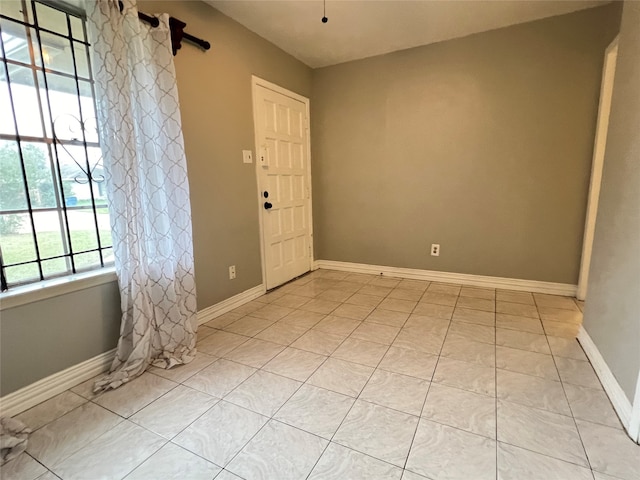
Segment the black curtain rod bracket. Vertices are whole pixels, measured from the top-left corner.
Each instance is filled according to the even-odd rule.
[[[209,42],[196,37],[183,31],[187,24],[173,17],[169,17],[169,22],[171,33],[172,45],[174,57],[176,55],[178,50],[182,47],[181,43],[183,39],[195,44],[208,51],[211,47]]]
[[[160,23],[158,18],[153,16],[146,15],[145,13],[139,12],[138,11],[138,15],[139,19],[149,24],[150,26],[154,28],[158,27]]]
[[[211,46],[210,42],[199,38],[185,32],[186,23],[170,16],[169,21],[171,36],[173,56],[175,56],[178,50],[182,47],[181,43],[183,39],[195,44],[205,50],[209,50]],[[153,16],[148,15],[142,12],[138,12],[138,16],[140,20],[145,22],[155,28],[159,26],[159,19]],[[118,1],[120,12],[122,12],[124,8],[124,3],[120,0]]]

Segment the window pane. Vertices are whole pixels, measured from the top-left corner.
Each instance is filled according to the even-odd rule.
[[[95,165],[91,164],[87,167],[85,148],[80,146],[65,144],[57,144],[57,151],[59,166],[61,174],[66,206],[73,207],[80,205],[91,205],[91,192],[89,184],[89,177],[88,173]],[[103,173],[100,168],[99,173]]]
[[[66,274],[72,273],[70,261],[66,258],[59,258],[50,260],[42,261],[43,276],[46,278],[50,278]]]
[[[101,224],[99,233],[100,235],[101,247],[111,247],[113,244],[111,232],[110,228],[108,224],[109,219],[108,215],[104,215],[107,225],[106,229]],[[99,213],[99,225],[101,222],[101,216]],[[112,252],[108,253],[112,256],[113,254]]]
[[[6,112],[0,116],[0,134],[4,134],[15,135],[15,127],[13,115],[8,113],[12,111],[10,96],[9,95],[9,89],[4,68],[0,67],[0,112]]]
[[[37,264],[32,263],[30,264],[20,265],[18,266],[5,268],[5,273],[7,281],[10,284],[25,283],[40,280]]]
[[[57,138],[67,140],[82,140],[82,133],[75,80],[55,74],[47,73],[46,75],[49,91],[49,98],[55,135]]]
[[[23,210],[28,208],[25,191],[22,171],[17,143],[0,140],[0,211],[15,210]]]
[[[74,259],[76,271],[87,270],[91,268],[95,268],[97,266],[101,266],[99,252],[90,252],[84,254],[74,255]]]
[[[92,188],[96,207],[107,207],[106,184],[105,173],[102,166],[102,159],[100,158],[99,162],[92,167]]]
[[[22,142],[22,148],[23,158],[27,176],[29,192],[32,208],[55,208],[57,204],[50,159],[48,147],[44,144],[40,143],[30,143]]]
[[[11,66],[10,73],[11,90],[14,102],[16,118],[20,135],[41,137],[43,133],[40,114],[40,109],[37,92],[34,83],[32,69],[19,66]]]
[[[72,15],[69,16],[71,22],[72,32],[72,36],[76,39],[82,41],[86,41],[86,39],[83,27],[83,23],[81,19]]]
[[[56,71],[74,75],[74,70],[73,59],[69,40],[46,32],[40,32],[41,47],[46,68]]]
[[[112,246],[113,244],[111,232],[110,222],[110,218],[108,208],[104,207],[96,209],[99,232],[101,245],[102,248]]]
[[[109,248],[103,251],[103,260],[105,264],[106,266],[106,264],[114,262],[113,249]]]
[[[46,212],[37,212],[33,214],[34,221],[41,259],[44,259],[58,256],[68,254],[68,249],[66,248],[67,240],[64,236],[64,231],[60,224],[64,222],[64,218],[60,212],[56,211],[50,211]]]
[[[91,175],[91,179],[94,186],[94,196],[96,200],[96,204],[106,204],[106,189],[105,183],[106,179],[102,161],[102,153],[99,147],[88,147],[87,152]]]
[[[52,138],[53,136],[51,125],[51,119],[49,111],[49,105],[44,72],[40,71],[36,71],[39,91],[40,100],[42,109],[42,115],[44,120],[45,130],[45,137]]]
[[[31,226],[29,220],[28,214],[2,214],[0,217],[0,242],[2,247],[3,261],[7,265],[35,260],[37,259],[32,233]]]
[[[90,82],[86,81],[79,81],[80,95],[80,99],[83,118],[85,126],[85,134],[87,142],[98,143],[98,131],[94,100]]]
[[[43,28],[65,35],[68,35],[68,30],[66,16],[63,12],[54,9],[40,3],[36,3],[36,9],[38,25]]]
[[[85,101],[85,97],[81,97],[82,102],[83,113],[85,121],[85,138],[88,143],[99,144],[97,121],[95,114],[95,111],[93,107],[92,99],[88,99],[91,101]],[[99,154],[100,158],[102,155],[101,149],[98,147],[94,147]],[[94,159],[95,155],[94,154],[93,157],[89,156]]]
[[[25,21],[23,10],[23,4],[21,0],[2,0],[0,3],[0,13],[6,16],[16,19],[20,21]],[[30,13],[28,7],[26,10],[28,14]],[[26,20],[28,21],[30,15],[28,15]]]
[[[36,34],[34,29],[30,29],[20,24],[2,19],[0,19],[0,26],[2,30],[2,41],[6,58],[31,65],[31,57],[29,47],[29,39],[27,36],[27,29],[34,47],[34,53],[36,65],[41,66],[40,55],[37,44]]]
[[[74,52],[77,71],[77,76],[85,78],[89,78],[89,68],[87,56],[87,50],[85,46],[74,41]]]
[[[89,209],[85,210],[74,210],[68,210],[67,215],[68,219],[73,251],[80,252],[98,248],[93,211]]]

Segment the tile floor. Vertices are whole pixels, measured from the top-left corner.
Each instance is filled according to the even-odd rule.
[[[575,338],[581,319],[581,304],[571,298],[318,270],[214,320],[199,328],[198,355],[193,363],[167,371],[154,368],[123,388],[94,397],[90,380],[18,416],[34,429],[27,453],[3,468],[2,479],[214,479],[287,479],[520,480],[640,480],[640,447],[627,438],[592,368]]]

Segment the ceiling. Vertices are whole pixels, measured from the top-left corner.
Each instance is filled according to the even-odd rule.
[[[567,13],[608,3],[606,0],[572,0],[568,1],[536,0],[327,0],[326,5],[327,24],[322,24],[323,0],[204,0],[220,11],[276,45],[311,67],[316,68],[446,40],[543,18]]]

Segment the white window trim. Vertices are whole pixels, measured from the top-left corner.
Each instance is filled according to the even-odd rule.
[[[58,278],[46,280],[22,286],[13,287],[7,292],[0,293],[0,311],[67,294],[100,285],[112,282],[117,281],[117,278],[114,266],[97,269],[85,272],[68,275]]]

